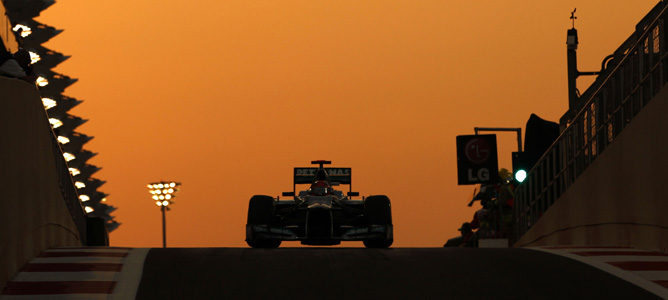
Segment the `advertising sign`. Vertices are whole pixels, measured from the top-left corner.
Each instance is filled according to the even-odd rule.
[[[457,151],[458,185],[478,184],[484,184],[495,183],[498,178],[498,164],[496,135],[462,135],[456,137]]]

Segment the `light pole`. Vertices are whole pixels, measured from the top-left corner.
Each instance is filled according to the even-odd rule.
[[[517,133],[518,151],[518,152],[522,152],[521,128],[517,128],[497,127],[474,127],[474,131],[477,136],[479,132],[483,131],[487,132],[494,131],[508,131],[515,132]]]
[[[173,204],[174,195],[178,189],[180,187],[181,183],[170,181],[159,181],[161,182],[149,183],[147,186],[152,197],[158,207],[160,207],[162,215],[162,228],[163,248],[166,248],[166,216],[165,214],[167,210],[170,210],[169,205]]]

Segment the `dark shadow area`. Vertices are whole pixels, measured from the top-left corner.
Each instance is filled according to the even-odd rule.
[[[406,248],[380,249],[344,248],[289,248],[267,249],[231,248],[151,249],[146,259],[142,278],[136,299],[658,299],[654,295],[625,281],[589,266],[566,258],[528,249]]]

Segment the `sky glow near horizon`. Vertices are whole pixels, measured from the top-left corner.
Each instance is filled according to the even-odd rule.
[[[65,31],[46,44],[47,48],[73,56],[55,70],[79,80],[64,93],[85,101],[71,112],[88,120],[78,131],[95,137],[85,148],[99,154],[90,161],[103,169],[93,176],[107,182],[100,190],[109,194],[108,203],[119,208],[113,213],[122,224],[111,236],[112,246],[157,247],[161,245],[160,210],[146,190],[146,184],[165,178],[183,183],[167,215],[168,246],[243,246],[248,199],[254,194],[277,195],[292,188],[292,167],[305,166],[315,159],[333,160],[332,167],[352,167],[353,189],[362,195],[385,194],[392,199],[396,246],[439,246],[456,234],[460,224],[469,220],[477,206],[467,208],[474,186],[456,186],[455,135],[473,134],[473,127],[524,127],[531,113],[556,122],[567,107],[566,72],[566,30],[571,27],[570,12],[577,6],[579,38],[579,69],[591,72],[631,34],[635,25],[659,1],[495,1],[488,3],[469,1],[194,1],[187,4],[174,1],[114,2],[58,1],[37,20]],[[510,157],[516,146],[515,133],[498,133],[500,167],[510,168]],[[580,79],[579,88],[584,92],[590,79]]]

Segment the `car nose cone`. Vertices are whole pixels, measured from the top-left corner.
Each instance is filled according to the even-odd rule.
[[[314,209],[331,209],[332,207],[332,201],[331,197],[311,197],[308,199],[308,203],[307,207],[309,210]]]
[[[331,204],[321,203],[312,203],[307,206],[309,210],[310,209],[331,209]]]

